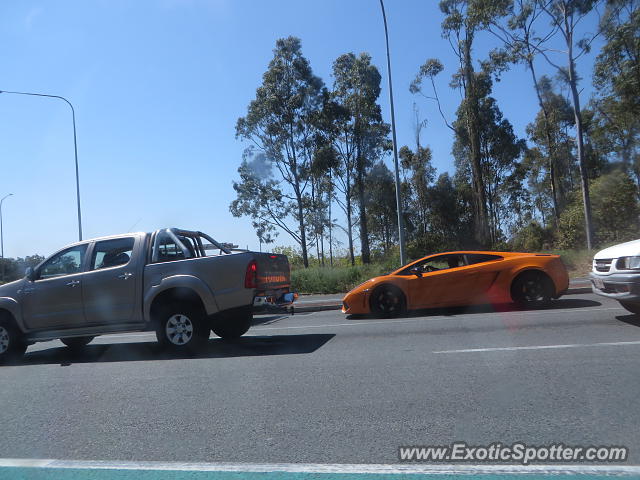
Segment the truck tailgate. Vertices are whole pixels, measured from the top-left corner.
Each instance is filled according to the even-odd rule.
[[[257,265],[257,295],[281,295],[289,292],[291,287],[290,276],[290,268],[288,260],[286,256],[281,254],[255,253],[255,258]]]

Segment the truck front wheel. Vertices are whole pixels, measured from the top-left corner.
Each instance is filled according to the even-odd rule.
[[[251,325],[253,317],[253,306],[248,306],[230,310],[220,313],[213,323],[212,328],[213,333],[224,339],[233,339],[238,338],[245,334],[249,329]]]
[[[206,315],[197,308],[189,305],[171,305],[164,308],[159,312],[156,327],[156,336],[159,344],[165,348],[169,348],[180,351],[194,351],[204,346],[209,337],[209,326],[206,321]]]
[[[23,356],[27,348],[26,344],[23,340],[20,332],[16,326],[11,321],[1,318],[0,319],[0,364],[6,363],[10,363],[17,360]]]

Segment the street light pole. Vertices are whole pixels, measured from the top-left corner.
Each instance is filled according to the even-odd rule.
[[[4,196],[0,201],[0,256],[2,260],[1,275],[2,282],[4,283],[5,277],[5,260],[4,256],[3,233],[2,209],[2,204],[5,199],[13,195],[12,193]]]
[[[79,171],[77,149],[76,124],[75,121],[75,110],[71,102],[64,97],[56,95],[52,95],[37,93],[26,92],[8,91],[0,90],[1,93],[32,96],[52,98],[56,98],[62,100],[68,104],[71,109],[72,114],[73,130],[74,142],[75,164],[76,186],[77,205],[78,227],[78,232],[79,240],[82,241],[82,231],[81,208],[80,198],[79,177]]]
[[[395,187],[397,210],[397,217],[400,252],[400,261],[401,265],[406,265],[405,245],[404,230],[402,214],[402,207],[400,186],[399,169],[394,108],[391,67],[388,32],[385,10],[383,0],[380,0],[385,32],[388,77],[389,89],[389,95],[391,115],[392,139],[394,159],[395,177]]]

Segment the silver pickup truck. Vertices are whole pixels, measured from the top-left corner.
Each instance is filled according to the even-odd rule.
[[[282,305],[293,302],[295,296],[290,291],[290,270],[287,256],[243,251],[232,251],[204,233],[171,228],[150,233],[134,233],[94,239],[72,244],[57,252],[33,269],[28,268],[24,279],[0,286],[0,361],[21,356],[29,345],[39,341],[58,339],[71,348],[82,348],[98,335],[120,332],[155,331],[159,343],[163,346],[179,350],[195,350],[209,338],[211,331],[223,338],[237,338],[247,332],[251,324],[256,296]]]

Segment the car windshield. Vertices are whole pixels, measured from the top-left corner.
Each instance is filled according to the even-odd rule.
[[[307,480],[502,478],[640,477],[640,72],[640,0],[2,0],[0,8],[0,479],[271,479]]]

